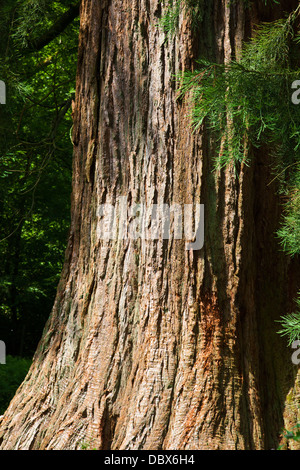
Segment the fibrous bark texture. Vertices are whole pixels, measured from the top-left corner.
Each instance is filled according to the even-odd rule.
[[[187,15],[181,15],[177,34],[167,36],[158,23],[165,10],[159,0],[82,0],[81,24],[73,139],[74,147],[72,221],[65,263],[54,306],[29,373],[11,403],[0,425],[0,449],[79,449],[83,446],[99,449],[267,449],[277,447],[284,424],[294,424],[297,419],[296,369],[291,362],[291,353],[277,333],[276,320],[291,308],[299,277],[295,267],[280,251],[275,236],[280,216],[280,203],[272,177],[268,150],[253,153],[251,167],[241,166],[237,175],[231,167],[218,173],[213,171],[214,144],[204,127],[194,134],[191,129],[189,100],[177,100],[175,75],[193,67],[199,53],[219,62],[228,61],[239,53],[243,40],[250,34],[254,18],[267,20],[270,13],[256,2],[252,11],[246,9],[244,1],[203,0],[202,20],[194,32]],[[121,197],[126,197],[129,204],[205,204],[205,245],[199,250],[186,250],[186,240],[131,238],[100,239],[99,207],[104,203],[116,206]]]

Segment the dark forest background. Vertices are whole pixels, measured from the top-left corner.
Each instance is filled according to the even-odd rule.
[[[72,101],[74,97],[77,57],[79,21],[79,4],[68,0],[49,2],[42,0],[6,0],[0,4],[0,79],[6,84],[6,104],[0,105],[0,212],[1,216],[0,235],[0,339],[6,343],[7,366],[0,366],[0,414],[4,411],[12,395],[27,371],[53,304],[62,266],[69,228],[72,160]]]

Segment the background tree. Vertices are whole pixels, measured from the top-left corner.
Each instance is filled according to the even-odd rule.
[[[70,132],[72,126],[71,103],[74,93],[78,39],[78,21],[73,21],[79,14],[79,4],[73,6],[70,1],[48,3],[43,0],[19,1],[11,0],[0,7],[1,13],[0,75],[7,85],[7,105],[1,106],[0,127],[1,158],[0,163],[0,206],[1,214],[0,243],[0,329],[1,339],[6,341],[8,354],[32,357],[52,307],[62,266],[70,219],[70,206],[72,151]]]
[[[293,300],[299,287],[299,265],[280,250],[275,234],[280,224],[282,209],[277,183],[269,184],[273,178],[271,149],[266,145],[261,148],[244,147],[253,156],[250,167],[243,161],[215,171],[215,157],[219,148],[205,122],[192,134],[190,99],[178,99],[177,74],[194,68],[199,54],[218,64],[227,64],[240,53],[243,40],[252,36],[254,23],[274,20],[295,9],[298,2],[284,2],[284,7],[258,1],[249,6],[246,2],[202,1],[198,3],[197,28],[187,8],[175,9],[179,27],[175,35],[168,34],[158,23],[171,8],[158,1],[106,1],[82,0],[73,141],[74,145],[73,184],[70,233],[64,266],[53,309],[29,372],[1,421],[0,440],[2,449],[79,449],[85,441],[100,449],[269,449],[279,444],[281,429],[297,423],[299,383],[286,343],[277,333],[276,320],[294,307]],[[99,207],[105,202],[116,205],[120,196],[127,196],[129,203],[205,204],[205,245],[201,251],[186,250],[185,240],[134,240],[130,238],[105,241],[98,239]]]

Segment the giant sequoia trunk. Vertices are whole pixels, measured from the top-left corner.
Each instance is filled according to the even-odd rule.
[[[294,266],[279,250],[274,233],[278,226],[280,207],[275,184],[271,184],[270,160],[267,150],[253,154],[251,167],[241,167],[237,178],[231,167],[219,173],[213,172],[214,145],[204,127],[197,133],[191,133],[188,101],[176,100],[175,73],[192,68],[199,53],[219,61],[229,60],[239,51],[243,39],[251,34],[252,22],[271,19],[280,9],[268,10],[257,2],[250,13],[243,1],[207,0],[203,2],[203,19],[197,31],[192,30],[188,17],[181,16],[178,34],[169,38],[157,24],[164,11],[160,0],[82,0],[74,133],[72,221],[65,263],[54,306],[30,370],[5,414],[0,427],[1,449],[80,449],[83,443],[97,449],[266,449],[277,447],[282,427],[294,424],[297,419],[297,376],[285,343],[278,335],[275,320],[290,310],[299,278]],[[131,238],[102,240],[99,234],[99,206],[104,203],[117,204],[122,195],[131,204],[205,204],[205,236],[203,249],[186,250],[186,240]]]

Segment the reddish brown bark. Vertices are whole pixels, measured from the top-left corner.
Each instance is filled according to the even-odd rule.
[[[7,410],[0,426],[1,449],[80,449],[83,444],[100,449],[267,449],[277,446],[285,419],[289,425],[298,418],[293,412],[297,393],[296,376],[286,344],[278,335],[275,320],[289,309],[297,288],[297,270],[279,250],[274,235],[280,216],[280,204],[274,184],[270,186],[270,160],[266,151],[254,155],[252,167],[241,167],[237,179],[231,167],[217,174],[213,170],[214,145],[205,129],[191,133],[188,102],[176,100],[175,73],[192,67],[199,50],[218,60],[229,60],[240,48],[242,41],[251,31],[252,18],[242,2],[229,3],[225,0],[207,2],[201,28],[194,34],[187,18],[181,18],[178,35],[168,39],[157,23],[164,11],[159,1],[127,0],[102,1],[82,0],[74,132],[74,157],[71,231],[64,267],[54,307],[29,373]],[[185,240],[113,240],[105,243],[97,238],[97,209],[102,202],[116,204],[119,196],[126,196],[131,203],[205,204],[205,245],[200,251],[186,251]],[[269,13],[257,8],[258,18]]]

